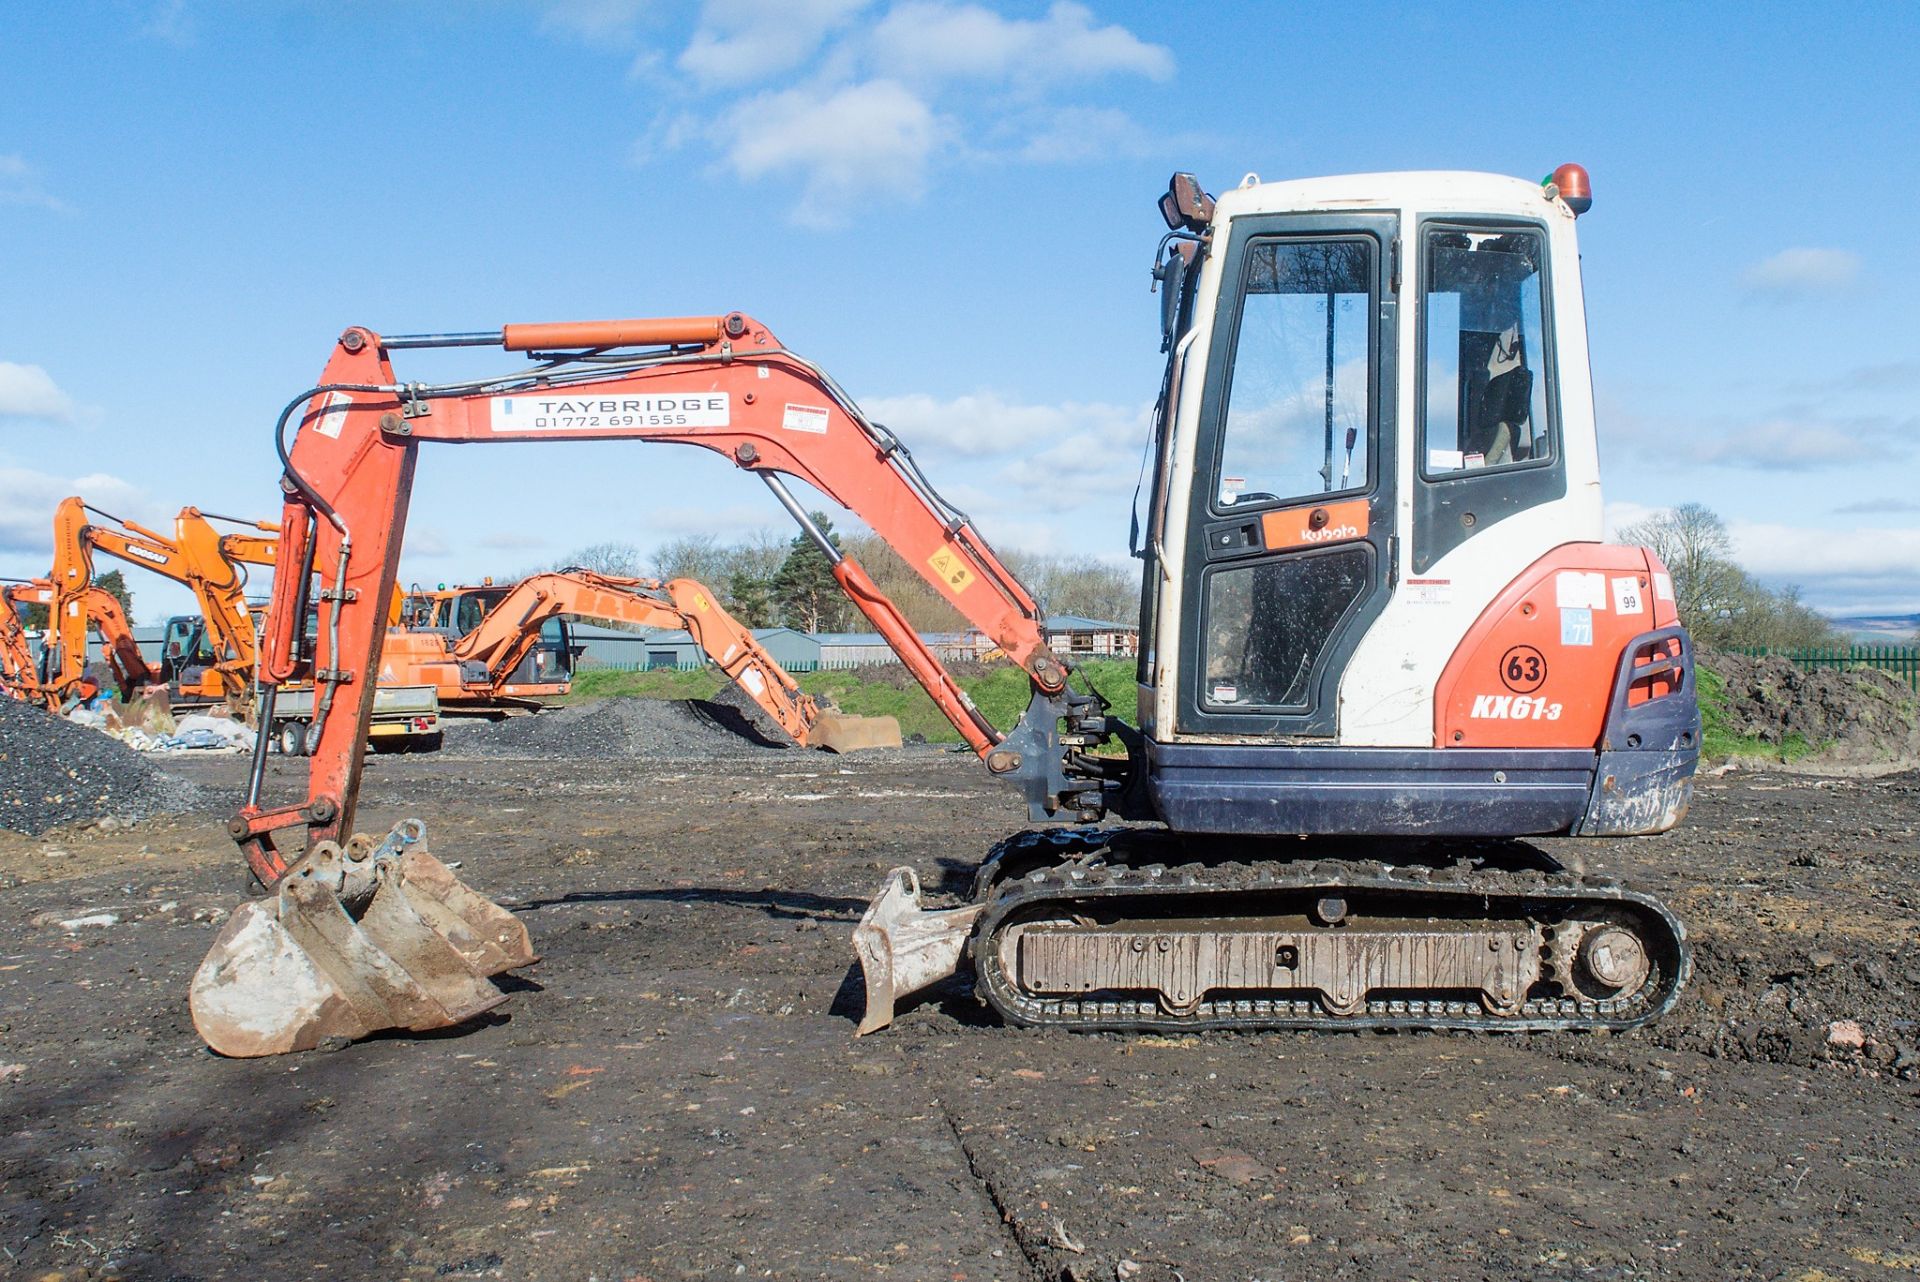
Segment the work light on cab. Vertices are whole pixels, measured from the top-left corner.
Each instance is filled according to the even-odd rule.
[[[1558,166],[1542,184],[1551,200],[1555,195],[1564,202],[1576,217],[1583,215],[1590,210],[1593,202],[1589,175],[1583,166],[1570,162]]]

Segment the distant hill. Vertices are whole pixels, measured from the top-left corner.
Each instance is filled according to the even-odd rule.
[[[1837,617],[1831,620],[1834,627],[1846,634],[1858,644],[1895,644],[1915,641],[1920,635],[1920,613],[1902,615]]]

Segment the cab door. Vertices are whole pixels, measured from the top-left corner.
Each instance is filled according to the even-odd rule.
[[[1340,678],[1359,640],[1390,596],[1394,562],[1394,333],[1397,218],[1385,214],[1273,215],[1234,220],[1225,255],[1198,427],[1186,542],[1178,729],[1184,732],[1325,738],[1336,734]]]

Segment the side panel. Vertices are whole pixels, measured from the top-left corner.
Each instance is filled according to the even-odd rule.
[[[1670,580],[1656,574],[1643,548],[1578,542],[1557,547],[1536,562],[1489,605],[1447,664],[1436,689],[1434,740],[1445,747],[1569,747],[1598,749],[1621,656],[1638,635],[1675,623]]]

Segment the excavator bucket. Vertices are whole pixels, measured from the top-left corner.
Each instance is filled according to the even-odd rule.
[[[904,744],[898,720],[891,716],[855,716],[831,710],[822,710],[808,731],[808,746],[838,753],[880,748],[898,748]]]
[[[311,1049],[324,1042],[357,1039],[390,1027],[419,1032],[457,1025],[500,1005],[507,997],[488,978],[537,960],[522,922],[463,883],[425,849],[423,825],[407,819],[380,845],[361,835],[342,847],[323,841],[289,870],[272,895],[243,904],[223,927],[192,981],[189,1004],[196,1028],[211,1048],[228,1057],[254,1057]]]
[[[917,875],[910,867],[892,869],[879,895],[871,903],[853,935],[854,947],[862,968],[866,991],[866,1008],[855,1036],[869,1034],[892,1023],[896,1001],[956,973],[962,950],[986,904],[977,904],[949,910],[924,910]]]

